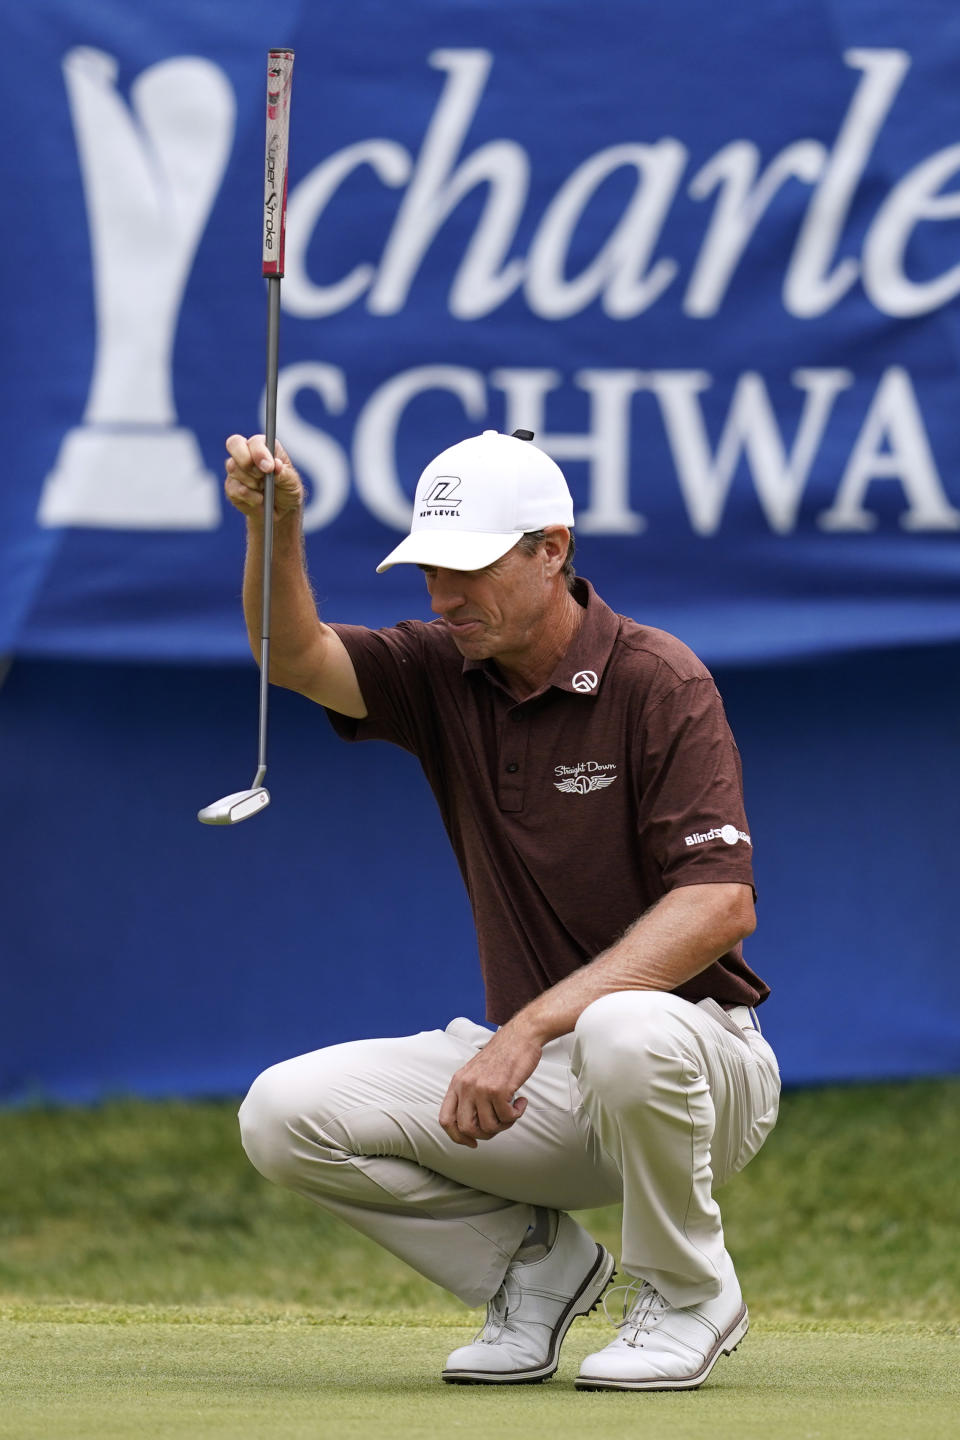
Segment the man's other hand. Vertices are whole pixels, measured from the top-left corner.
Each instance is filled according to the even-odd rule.
[[[453,1141],[475,1149],[479,1140],[488,1140],[508,1129],[520,1119],[528,1105],[525,1097],[517,1097],[517,1090],[533,1073],[541,1057],[541,1046],[525,1036],[517,1034],[507,1026],[497,1032],[482,1050],[453,1076],[439,1113],[439,1123]]]

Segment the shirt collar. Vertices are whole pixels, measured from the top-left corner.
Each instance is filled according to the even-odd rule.
[[[620,618],[597,594],[589,581],[579,575],[574,582],[574,596],[584,609],[582,622],[568,649],[555,668],[546,684],[545,689],[553,687],[590,698],[597,695],[620,628]],[[492,661],[464,659],[463,674],[480,669],[495,683],[501,684]]]

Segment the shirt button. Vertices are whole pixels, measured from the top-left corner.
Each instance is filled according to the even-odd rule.
[[[519,710],[515,710],[511,712],[514,723],[521,723],[525,717],[523,712]]]
[[[517,772],[520,768],[518,762],[511,762],[507,764],[506,769],[507,772],[512,774]]]

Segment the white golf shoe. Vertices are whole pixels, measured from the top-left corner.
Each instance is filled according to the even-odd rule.
[[[536,1382],[550,1377],[557,1369],[560,1345],[574,1318],[594,1309],[614,1273],[614,1258],[568,1215],[560,1213],[555,1241],[544,1258],[524,1263],[514,1259],[507,1270],[500,1289],[488,1303],[486,1323],[473,1343],[455,1350],[448,1358],[441,1377],[448,1383],[503,1384]]]
[[[618,1338],[584,1360],[575,1384],[578,1389],[669,1390],[697,1388],[705,1380],[721,1355],[733,1353],[748,1330],[748,1314],[732,1263],[726,1255],[723,1289],[718,1297],[687,1308],[674,1308],[648,1283],[639,1279],[627,1287]]]

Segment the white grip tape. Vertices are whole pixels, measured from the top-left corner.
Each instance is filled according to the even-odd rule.
[[[281,277],[284,272],[284,258],[289,136],[289,112],[294,56],[293,50],[269,50],[267,69],[267,98],[263,217],[263,275]]]

